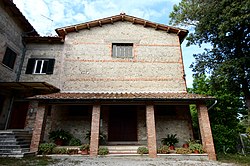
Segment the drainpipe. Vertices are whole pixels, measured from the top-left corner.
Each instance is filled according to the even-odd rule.
[[[25,57],[26,49],[26,44],[24,40],[23,39],[24,36],[30,33],[34,32],[34,28],[32,31],[28,32],[24,32],[21,34],[23,47],[22,52],[22,54],[20,62],[19,69],[17,73],[16,83],[17,82],[19,82],[20,78],[23,65]]]
[[[211,109],[216,105],[218,101],[216,99],[215,102],[207,109],[210,110]]]

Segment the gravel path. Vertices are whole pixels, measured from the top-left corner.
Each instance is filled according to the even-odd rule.
[[[180,160],[172,160],[161,158],[153,159],[142,157],[100,157],[96,158],[84,157],[62,157],[58,156],[60,157],[54,157],[52,158],[59,159],[59,162],[50,166],[54,166],[218,166],[216,165],[223,166],[235,166],[235,164],[219,163],[221,162],[211,161],[196,161],[186,160],[188,161]]]

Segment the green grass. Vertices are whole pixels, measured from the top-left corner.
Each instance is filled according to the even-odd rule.
[[[243,166],[249,166],[250,164],[250,154],[246,155],[234,154],[217,154],[218,160],[219,162],[228,163],[233,163]]]
[[[0,166],[8,166],[6,165],[11,166],[44,166],[58,162],[57,161],[57,160],[49,158],[50,157],[32,157],[16,158],[11,158],[7,157],[5,158],[0,158]]]

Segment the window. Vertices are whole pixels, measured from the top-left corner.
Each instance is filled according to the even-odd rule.
[[[113,57],[124,58],[132,58],[133,56],[133,44],[131,43],[113,43],[112,46],[112,55]]]
[[[28,61],[27,67],[26,70],[26,74],[53,74],[54,65],[55,61],[55,59],[40,59],[30,58]]]
[[[7,46],[6,50],[2,63],[12,69],[14,68],[14,66],[17,54],[8,47]]]

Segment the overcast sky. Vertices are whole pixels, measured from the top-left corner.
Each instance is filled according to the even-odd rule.
[[[28,20],[38,32],[41,36],[56,35],[55,30],[57,28],[82,23],[93,20],[120,14],[121,12],[125,12],[126,14],[145,19],[150,21],[159,23],[169,25],[169,14],[172,10],[174,4],[178,4],[181,0],[118,0],[53,0],[13,0],[13,1]],[[195,46],[189,47],[185,46],[186,42],[184,40],[182,47],[184,62],[187,83],[188,87],[192,87],[192,73],[189,67],[194,60],[192,55],[197,52],[201,52],[202,50]]]

